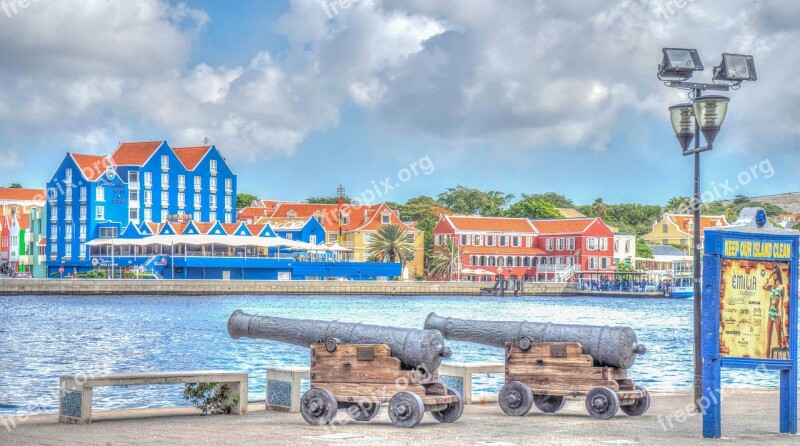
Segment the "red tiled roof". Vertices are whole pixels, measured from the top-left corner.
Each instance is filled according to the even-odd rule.
[[[45,189],[32,189],[10,188],[0,187],[0,200],[30,201],[45,201],[47,196]]]
[[[383,225],[382,220],[382,216],[387,213],[390,215],[390,224],[398,226],[403,230],[409,232],[421,232],[416,229],[403,223],[399,218],[396,213],[391,210],[384,202],[375,211],[366,223],[359,227],[355,228],[355,230],[370,231],[376,231]]]
[[[214,223],[208,222],[194,222],[195,227],[197,228],[201,235],[202,234],[207,234],[209,231],[214,225]]]
[[[41,236],[37,244],[39,246],[46,246],[46,238]]]
[[[574,234],[583,232],[597,219],[593,218],[577,218],[573,219],[553,219],[531,220],[531,222],[538,230],[540,234]]]
[[[122,143],[112,156],[111,158],[115,165],[128,165],[143,166],[153,154],[157,148],[161,146],[162,141],[153,141],[149,142],[144,142]]]
[[[30,224],[30,215],[28,214],[17,214],[17,221],[20,229],[30,229],[31,225]]]
[[[469,231],[509,232],[530,233],[536,233],[536,230],[527,219],[519,218],[487,217],[454,215],[445,217],[456,230]]]
[[[197,147],[172,148],[178,158],[186,169],[191,171],[195,169],[209,151],[212,146],[201,146]]]
[[[85,178],[90,181],[94,181],[101,177],[105,172],[106,168],[110,164],[108,160],[105,156],[97,155],[80,154],[72,153],[71,155],[73,159]]]
[[[221,225],[226,233],[226,234],[231,235],[233,235],[238,227],[239,227],[239,223],[222,223]]]
[[[679,230],[685,233],[690,233],[689,224],[693,222],[693,215],[675,214],[667,214],[671,222],[678,226]],[[724,216],[701,216],[701,230],[709,228],[722,227],[729,226],[729,224]]]

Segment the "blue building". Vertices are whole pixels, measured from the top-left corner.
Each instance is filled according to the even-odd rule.
[[[236,219],[236,178],[220,153],[215,146],[172,148],[164,141],[122,143],[112,155],[104,156],[68,153],[47,185],[48,194],[47,209],[48,232],[47,237],[47,268],[49,277],[60,276],[59,268],[63,268],[64,274],[82,272],[92,268],[86,241],[100,238],[117,238],[129,224],[138,225],[143,222],[165,222],[171,219],[186,218],[198,221],[220,221],[233,224]]]

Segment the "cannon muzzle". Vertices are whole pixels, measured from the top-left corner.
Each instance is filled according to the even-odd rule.
[[[470,320],[438,316],[436,313],[430,313],[425,322],[425,328],[440,331],[446,340],[456,340],[500,347],[504,347],[506,342],[520,341],[524,338],[531,342],[578,342],[582,344],[586,352],[594,358],[596,365],[627,368],[633,365],[637,355],[643,355],[646,351],[645,346],[638,343],[635,332],[630,327],[620,327],[543,323],[523,321],[492,321]]]
[[[307,320],[250,315],[236,309],[230,316],[228,322],[228,331],[230,336],[235,339],[246,337],[272,340],[307,347],[315,343],[324,343],[330,341],[338,343],[369,344],[387,344],[391,349],[392,355],[400,360],[405,367],[410,369],[419,368],[431,373],[437,370],[442,360],[451,356],[451,350],[445,345],[441,332],[434,330],[423,330],[331,321]]]

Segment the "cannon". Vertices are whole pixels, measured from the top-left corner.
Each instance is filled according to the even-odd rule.
[[[437,370],[443,358],[449,358],[451,353],[439,331],[391,327],[333,321],[305,320],[251,315],[236,309],[230,316],[228,322],[228,334],[235,339],[244,337],[266,339],[311,348],[310,374],[311,387],[303,396],[300,403],[301,414],[306,422],[313,425],[332,424],[338,409],[344,409],[355,421],[368,421],[377,416],[381,403],[388,403],[389,418],[398,427],[414,427],[421,421],[425,412],[431,412],[434,418],[443,423],[450,423],[459,419],[463,412],[463,398],[458,392],[439,383]]]
[[[503,411],[510,415],[524,416],[534,406],[546,413],[554,413],[563,408],[567,397],[585,396],[585,406],[590,415],[599,419],[610,419],[620,410],[631,416],[643,415],[650,407],[650,394],[627,377],[627,369],[632,366],[637,356],[646,353],[646,347],[638,343],[635,332],[630,327],[621,327],[542,323],[523,321],[482,321],[443,317],[431,312],[425,322],[425,328],[437,330],[448,340],[457,340],[505,348],[505,372],[506,384],[501,388],[498,400]]]

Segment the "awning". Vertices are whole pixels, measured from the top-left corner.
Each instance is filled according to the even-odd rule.
[[[87,242],[87,246],[128,246],[173,245],[216,245],[238,247],[246,246],[267,248],[278,247],[289,247],[299,249],[313,250],[317,246],[305,242],[285,239],[281,237],[254,237],[223,235],[219,236],[205,235],[155,235],[138,239],[124,239],[120,238],[108,239],[97,239]]]

